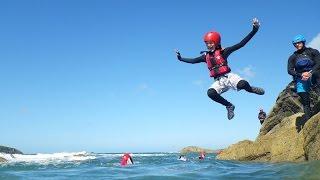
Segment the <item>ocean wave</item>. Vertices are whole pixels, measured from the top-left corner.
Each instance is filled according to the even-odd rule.
[[[82,161],[96,159],[96,155],[83,151],[79,152],[63,152],[47,154],[43,153],[31,154],[10,154],[0,153],[0,157],[4,158],[5,159],[10,163],[11,162],[27,162],[40,163],[55,162],[78,161]]]
[[[133,157],[156,157],[167,156],[171,154],[176,154],[174,153],[128,153]],[[119,157],[123,156],[124,153],[97,153],[96,155],[100,157],[104,157],[108,158]]]

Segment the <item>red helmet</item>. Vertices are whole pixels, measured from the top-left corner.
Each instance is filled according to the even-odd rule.
[[[131,157],[129,153],[125,153],[123,156],[123,158],[128,159]]]
[[[212,42],[217,45],[220,45],[221,39],[220,34],[217,32],[209,32],[205,34],[204,39],[205,42]]]

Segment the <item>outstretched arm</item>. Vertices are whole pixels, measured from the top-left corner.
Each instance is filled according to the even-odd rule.
[[[256,33],[258,30],[260,26],[260,24],[257,18],[254,18],[252,22],[253,26],[253,28],[251,32],[240,42],[239,43],[234,45],[230,47],[225,48],[224,52],[227,53],[224,55],[228,56],[233,52],[241,48],[248,43],[251,39]]]
[[[176,52],[178,60],[188,63],[194,64],[197,63],[205,62],[205,55],[202,55],[198,57],[194,58],[185,58],[181,57],[181,55],[179,51],[177,49]]]

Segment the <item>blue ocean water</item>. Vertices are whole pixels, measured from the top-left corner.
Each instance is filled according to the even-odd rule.
[[[320,161],[316,161],[303,163],[254,163],[226,161],[216,160],[214,154],[208,154],[204,160],[199,160],[197,154],[187,154],[187,161],[178,161],[179,153],[132,153],[134,164],[123,167],[119,164],[122,154],[98,153],[91,153],[81,152],[79,153],[66,153],[44,154],[26,155],[0,156],[8,158],[9,162],[0,164],[0,179],[80,179],[320,179]]]

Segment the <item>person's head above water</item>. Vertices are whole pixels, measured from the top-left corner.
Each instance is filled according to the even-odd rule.
[[[293,38],[292,43],[298,51],[299,50],[300,50],[304,48],[306,41],[306,40],[303,35],[297,35]]]
[[[207,32],[204,36],[204,38],[203,38],[206,45],[209,51],[210,50],[214,50],[221,47],[221,37],[219,33],[218,32],[210,31],[211,32]]]
[[[125,153],[121,158],[121,160],[120,164],[123,166],[125,166],[129,164],[133,164],[133,161],[131,155],[129,153]]]

